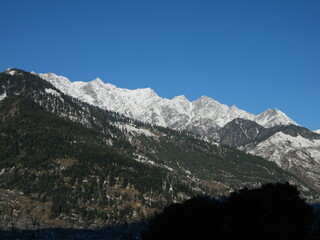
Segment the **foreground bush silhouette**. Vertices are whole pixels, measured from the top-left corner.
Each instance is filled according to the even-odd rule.
[[[284,184],[267,184],[258,189],[243,189],[230,195],[231,196],[222,201],[205,197],[196,197],[179,204],[173,204],[166,208],[151,221],[147,232],[143,233],[142,240],[156,240],[201,239],[222,239],[227,240],[244,239],[249,240],[253,239],[258,240],[308,240],[311,236],[311,227],[314,219],[312,208],[306,204],[304,200],[299,197],[299,191],[288,183]]]

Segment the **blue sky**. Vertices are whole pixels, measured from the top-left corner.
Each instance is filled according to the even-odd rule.
[[[35,1],[1,0],[0,29],[0,66],[2,71],[10,66],[40,73],[51,72],[65,76],[72,80],[88,81],[98,77],[117,86],[130,89],[151,87],[159,96],[169,98],[184,94],[190,101],[205,95],[230,106],[234,104],[238,107],[252,113],[257,114],[268,108],[278,108],[298,123],[311,129],[320,129],[320,1],[316,0],[287,1],[283,0],[240,0],[199,1],[177,0],[146,1],[134,0],[101,0],[87,1],[75,0]]]

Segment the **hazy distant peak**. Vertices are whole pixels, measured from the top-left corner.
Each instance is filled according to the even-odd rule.
[[[234,111],[240,110],[235,106],[237,105],[232,105],[229,110]]]
[[[44,79],[48,81],[48,79],[51,83],[53,82],[57,83],[58,82],[62,83],[71,84],[71,81],[66,77],[57,75],[54,73],[48,72],[50,73],[40,73],[39,76]]]
[[[272,109],[270,109],[268,108],[267,110],[260,114],[256,116],[255,121],[259,124],[263,126],[268,128],[273,127],[279,125],[288,125],[290,124],[299,125],[291,119],[284,113],[276,108]]]
[[[116,85],[109,83],[105,83],[105,87],[115,89],[118,87]]]
[[[186,95],[180,95],[175,97],[171,100],[176,101],[190,102],[189,101],[185,96]]]
[[[268,108],[262,113],[268,113],[269,114],[281,112],[281,111],[276,108],[270,109],[272,108]]]
[[[194,105],[201,106],[212,106],[224,108],[226,109],[229,108],[228,106],[221,103],[207,96],[204,95],[192,102]]]
[[[97,77],[96,79],[95,77],[95,79],[90,82],[93,83],[101,85],[105,85],[105,84],[101,79]]]
[[[205,95],[202,96],[195,101],[215,101],[215,100]]]
[[[136,89],[137,91],[146,92],[154,92],[154,90],[149,87],[145,88],[140,88]]]

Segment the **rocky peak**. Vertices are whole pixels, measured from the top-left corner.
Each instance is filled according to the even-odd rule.
[[[289,118],[286,114],[279,110],[275,108],[276,109],[268,109],[262,113],[256,116],[255,121],[259,124],[263,126],[268,128],[280,125],[287,125],[291,124],[298,125],[298,124]]]
[[[181,95],[177,96],[172,99],[173,101],[184,102],[189,102],[189,101],[184,95]]]
[[[96,78],[89,83],[94,84],[101,86],[104,86],[105,84],[100,78]]]

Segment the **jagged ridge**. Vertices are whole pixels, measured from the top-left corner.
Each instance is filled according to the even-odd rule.
[[[75,222],[81,226],[96,226],[100,224],[133,220],[143,216],[155,209],[160,209],[169,202],[178,201],[200,193],[222,194],[234,188],[259,186],[261,183],[277,181],[289,181],[304,186],[298,179],[282,170],[275,165],[259,157],[255,157],[234,149],[213,144],[190,134],[156,126],[147,125],[106,110],[84,103],[65,94],[48,82],[43,80],[36,75],[19,70],[12,69],[0,75],[0,94],[5,96],[0,103],[0,140],[1,192],[13,196],[9,203],[3,198],[8,210],[12,207],[22,209],[18,214],[28,213],[21,201],[31,202],[31,216],[35,217],[39,207],[43,210],[47,221],[53,224],[71,224]],[[311,190],[308,194],[315,194]]]
[[[40,77],[50,82],[64,93],[88,103],[106,109],[119,112],[120,113],[143,122],[149,123],[178,130],[187,130],[210,137],[213,131],[219,129],[234,119],[239,118],[255,121],[259,124],[267,128],[279,125],[297,124],[278,109],[268,109],[264,112],[258,115],[254,115],[239,109],[235,106],[229,107],[205,96],[191,102],[184,96],[178,96],[172,99],[161,98],[150,88],[131,90],[120,88],[108,83],[106,84],[98,78],[90,82],[72,82],[65,77],[59,76],[52,73],[46,74],[39,74]]]

